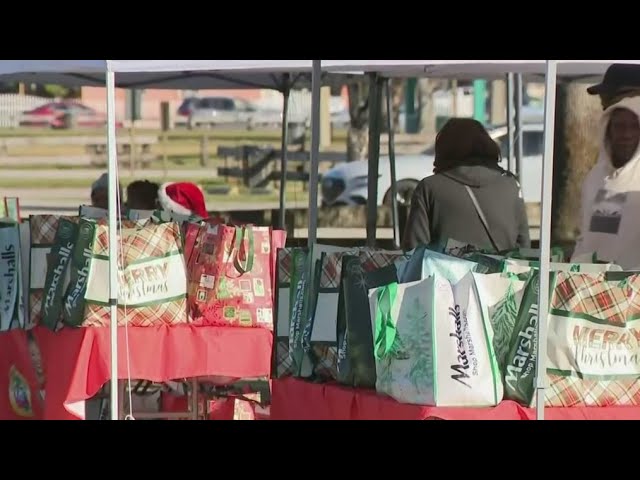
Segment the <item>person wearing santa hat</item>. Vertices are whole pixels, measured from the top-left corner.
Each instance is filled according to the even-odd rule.
[[[160,186],[158,190],[158,200],[162,209],[181,215],[196,215],[203,219],[208,218],[205,200],[202,190],[196,184],[189,182],[180,182],[176,183],[166,183]]]

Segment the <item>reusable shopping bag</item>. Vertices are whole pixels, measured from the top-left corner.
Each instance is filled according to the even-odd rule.
[[[493,349],[491,325],[482,314],[474,283],[474,275],[470,272],[454,284],[442,276],[432,276],[413,282],[401,284],[395,283],[371,290],[369,298],[374,332],[374,352],[376,360],[376,390],[391,396],[399,402],[426,405],[445,406],[476,407],[497,405],[503,398],[503,389],[500,374]]]

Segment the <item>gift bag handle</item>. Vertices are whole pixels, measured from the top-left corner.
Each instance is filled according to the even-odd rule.
[[[251,226],[246,226],[242,227],[234,227],[235,231],[234,236],[234,244],[232,248],[232,263],[239,274],[242,275],[251,271],[253,267],[255,253],[254,240],[254,234]],[[240,252],[244,243],[245,235],[248,240],[248,245],[244,265],[240,257]]]
[[[387,356],[392,350],[397,332],[396,327],[391,318],[391,309],[395,301],[397,293],[397,283],[392,283],[381,288],[378,292],[377,296],[378,306],[376,314],[375,329],[375,355],[376,359],[380,360]]]

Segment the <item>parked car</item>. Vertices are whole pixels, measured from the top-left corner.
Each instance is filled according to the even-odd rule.
[[[248,128],[252,128],[251,117],[256,108],[247,102],[232,97],[218,96],[216,97],[206,97],[190,100],[188,104],[183,103],[182,110],[188,118],[187,123],[188,128],[195,128],[201,126],[232,125],[243,126]]]
[[[368,196],[368,161],[357,161],[341,164],[327,171],[323,176],[321,184],[321,197],[323,206],[356,205],[366,204]],[[523,124],[523,158],[521,164],[521,185],[525,202],[540,203],[543,144],[543,123],[538,123]],[[412,195],[419,181],[433,173],[434,147],[432,146],[419,154],[413,155],[396,155],[397,200],[399,205],[410,205]],[[391,205],[391,182],[389,156],[381,156],[379,163],[378,192],[377,205]],[[507,167],[508,133],[507,126],[488,129],[490,136],[500,145],[503,159],[501,165],[503,169]]]
[[[22,113],[19,124],[22,126],[36,126],[52,128],[67,128],[82,127],[97,128],[105,126],[107,121],[106,115],[80,103],[62,101],[64,102],[51,102]],[[118,128],[122,127],[122,122],[115,122]]]

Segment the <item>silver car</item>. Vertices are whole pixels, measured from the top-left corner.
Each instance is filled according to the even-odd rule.
[[[201,126],[207,126],[211,127],[219,125],[227,125],[242,126],[248,128],[252,128],[251,118],[256,109],[250,104],[242,100],[229,97],[218,96],[220,97],[205,97],[195,100],[189,112],[188,123],[188,128],[195,128]]]

